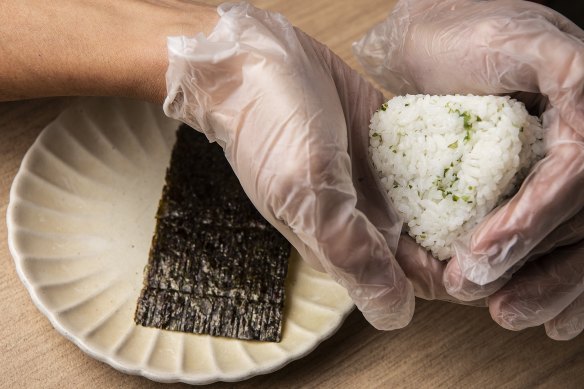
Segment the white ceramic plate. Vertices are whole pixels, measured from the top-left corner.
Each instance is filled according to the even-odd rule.
[[[282,341],[278,343],[254,342],[164,331],[135,325],[133,319],[137,299],[142,286],[143,274],[155,225],[155,215],[178,123],[165,117],[160,107],[130,100],[96,98],[80,100],[65,111],[43,131],[26,155],[12,187],[7,215],[9,245],[20,277],[40,311],[48,317],[55,328],[90,355],[126,373],[138,374],[157,381],[202,384],[220,380],[235,381],[275,370],[313,350],[320,342],[334,333],[353,306],[345,290],[323,274],[312,270],[293,253],[287,283],[287,297]]]

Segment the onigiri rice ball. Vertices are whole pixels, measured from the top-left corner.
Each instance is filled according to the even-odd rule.
[[[538,118],[529,115],[523,104],[509,97],[460,95],[445,96],[408,95],[392,98],[373,115],[370,125],[370,158],[392,203],[404,220],[404,227],[417,243],[429,250],[437,259],[446,260],[453,256],[453,243],[470,232],[487,214],[515,192],[536,162],[544,156],[543,130]]]

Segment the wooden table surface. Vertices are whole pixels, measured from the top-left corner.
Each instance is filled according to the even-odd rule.
[[[584,334],[570,342],[555,342],[546,337],[543,328],[536,328],[517,333],[506,331],[495,324],[485,309],[418,300],[414,321],[406,329],[393,332],[379,332],[370,327],[358,312],[352,313],[338,332],[305,358],[291,363],[277,372],[238,383],[221,383],[210,386],[218,388],[302,387],[347,388],[390,387],[434,388],[439,387],[529,387],[538,386],[560,388],[584,388]],[[5,222],[0,227],[0,387],[22,388],[31,387],[55,388],[59,387],[146,388],[163,386],[143,378],[122,374],[105,364],[92,359],[55,331],[47,320],[35,307],[16,273],[7,245]],[[358,38],[372,25],[386,16],[396,2],[384,0],[295,0],[263,0],[253,2],[259,6],[283,12],[298,26],[325,43],[353,66],[361,71],[351,53],[351,43]],[[67,99],[49,99],[0,104],[0,208],[4,218],[9,197],[9,189],[24,154],[43,127],[67,105]]]

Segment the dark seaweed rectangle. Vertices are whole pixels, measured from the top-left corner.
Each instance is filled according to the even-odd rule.
[[[170,330],[265,341],[279,341],[281,337],[284,288],[290,245],[258,212],[245,194],[219,147],[208,143],[204,136],[185,125],[179,129],[157,215],[157,224],[145,273],[145,285],[138,302],[135,318],[137,324]]]
[[[259,302],[207,295],[195,297],[191,294],[178,292],[173,290],[162,290],[145,288],[141,296],[141,302],[138,314],[143,325],[169,330],[235,338],[249,340],[272,341],[279,341],[281,337],[282,309],[280,304]]]

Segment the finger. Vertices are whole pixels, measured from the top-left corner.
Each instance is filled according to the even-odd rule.
[[[404,234],[400,237],[396,258],[399,264],[414,287],[416,297],[422,298],[428,300],[437,300],[446,301],[468,305],[479,306],[485,307],[486,303],[484,299],[477,299],[471,303],[452,297],[447,291],[443,282],[443,277],[446,266],[446,262],[435,259],[430,253],[419,245],[410,237]]]
[[[321,239],[320,246],[325,259],[320,261],[329,274],[348,290],[350,296],[369,322],[378,329],[387,330],[402,328],[410,322],[413,315],[414,305],[414,289],[392,255],[382,235],[367,220],[364,215],[357,211],[335,222],[339,227],[325,239]]]
[[[552,138],[555,143],[546,156],[523,183],[518,193],[507,203],[495,211],[473,231],[469,241],[455,242],[455,250],[461,271],[468,280],[480,285],[491,283],[511,269],[559,225],[573,216],[584,207],[584,193],[581,189],[584,185],[584,144],[580,138],[560,121],[560,125],[553,130]],[[570,136],[579,138],[580,140],[569,139]]]
[[[551,10],[541,11],[543,18],[534,10],[530,10],[531,17],[515,18],[515,22],[500,26],[500,30],[490,38],[490,45],[493,52],[491,56],[495,55],[506,57],[508,61],[501,61],[498,67],[498,82],[510,91],[536,91],[548,97],[552,106],[558,109],[561,117],[577,132],[584,136],[584,43],[580,38],[583,33],[575,33],[578,29],[562,16]],[[515,63],[514,67],[508,63]],[[532,89],[537,85],[537,90]],[[566,31],[576,34],[572,35]]]
[[[544,239],[536,248],[531,251],[527,257],[520,261],[503,275],[493,282],[483,285],[476,284],[466,279],[461,271],[459,263],[455,257],[448,264],[444,272],[444,285],[448,293],[455,298],[462,301],[470,301],[490,296],[506,284],[511,278],[514,273],[521,268],[524,263],[535,260],[559,247],[570,245],[578,242],[584,239],[584,211],[580,211],[578,214],[557,228],[548,235]]]
[[[352,48],[354,54],[365,71],[370,76],[382,87],[396,94],[404,94],[409,93],[414,94],[419,92],[408,71],[406,66],[400,66],[404,55],[401,43],[401,38],[411,22],[408,17],[409,5],[407,1],[399,1],[394,7],[388,19],[376,25],[359,41],[353,43]],[[397,58],[397,63],[392,63],[392,58]]]
[[[396,252],[403,222],[389,200],[372,166],[368,151],[369,141],[369,123],[372,115],[385,101],[384,95],[323,44],[314,40],[299,29],[295,29],[297,35],[305,50],[313,50],[327,65],[336,88],[344,115],[349,137],[348,152],[351,157],[353,183],[357,193],[357,209],[364,213],[370,222],[381,232],[392,252]]]
[[[283,221],[300,240],[315,253],[322,267],[334,280],[347,289],[350,296],[369,322],[377,328],[385,330],[401,328],[408,324],[413,314],[414,304],[414,292],[412,286],[395,260],[384,237],[367,218],[364,214],[356,209],[356,194],[350,177],[350,160],[347,153],[326,144],[322,147],[315,143],[315,147],[308,159],[309,163],[303,163],[304,159],[295,160],[296,165],[281,171],[271,181],[271,206],[274,219]]]
[[[449,298],[442,284],[442,275],[446,264],[432,257],[425,249],[421,247],[410,237],[406,235],[402,235],[399,242],[396,258],[398,262],[408,278],[414,286],[416,296],[422,298],[429,300],[439,299],[440,297]]]
[[[564,16],[560,13],[554,10],[551,10],[551,14],[547,17],[559,30],[566,33],[570,35],[579,41],[584,42],[584,30],[571,20]]]
[[[549,337],[555,340],[571,340],[584,331],[584,294],[582,294],[571,304],[553,319],[545,323],[546,332]]]
[[[271,181],[271,211],[263,215],[285,235],[304,258],[315,267],[323,270],[348,291],[349,295],[371,324],[380,330],[390,330],[405,327],[412,319],[414,308],[414,290],[390,250],[384,237],[367,218],[364,214],[356,209],[356,193],[350,187],[348,157],[338,150],[322,149],[311,160],[309,173],[295,167],[282,172]],[[309,174],[313,182],[309,185],[303,180],[304,174]],[[337,172],[332,174],[328,169]]]
[[[484,69],[482,73],[485,87],[491,91],[496,90],[500,93],[512,93],[518,91],[540,93],[548,98],[552,107],[557,108],[562,119],[580,134],[584,136],[584,34],[581,29],[562,15],[546,7],[531,3],[510,0],[498,3],[483,2],[479,5],[468,3],[469,19],[476,19],[469,32],[478,55],[483,56]]]
[[[357,209],[364,213],[369,221],[382,233],[392,253],[396,252],[402,227],[402,220],[389,199],[372,165],[369,155],[369,122],[372,115],[381,105],[385,100],[382,94],[378,91],[368,82],[347,66],[336,56],[331,63],[336,69],[333,73],[333,77],[345,115],[349,138],[349,153],[351,157],[351,164],[352,176],[357,195]]]
[[[511,271],[506,272],[505,274],[494,281],[484,285],[480,285],[468,280],[464,275],[460,267],[460,263],[456,257],[453,257],[449,262],[444,272],[443,281],[445,289],[450,296],[461,301],[469,302],[488,297],[494,293],[502,287],[511,279],[512,273]]]
[[[348,290],[350,296],[369,322],[378,329],[387,330],[402,328],[410,322],[413,315],[414,305],[414,289],[390,251],[385,239],[367,219],[362,213],[356,210],[352,212],[342,212],[342,207],[336,207],[336,219],[328,219],[329,230],[323,235],[318,236],[320,251],[322,255],[321,262],[324,268],[342,285]]]
[[[569,220],[558,227],[547,236],[543,240],[535,249],[530,252],[527,258],[527,261],[535,260],[540,257],[551,252],[557,248],[574,244],[584,240],[584,209]]]
[[[381,105],[384,101],[383,95],[379,92],[368,82],[351,70],[350,73],[335,71],[335,80],[345,115],[349,137],[349,153],[351,157],[353,182],[357,193],[357,209],[364,213],[368,219],[383,235],[392,253],[396,252],[403,224],[401,218],[392,204],[377,175],[369,157],[369,124],[371,116]],[[359,95],[359,99],[354,98]]]
[[[512,330],[518,330],[543,324],[551,320],[566,308],[584,292],[584,241],[575,245],[562,248],[536,261],[528,263],[506,286],[489,298],[489,307],[492,318],[503,327]]]

